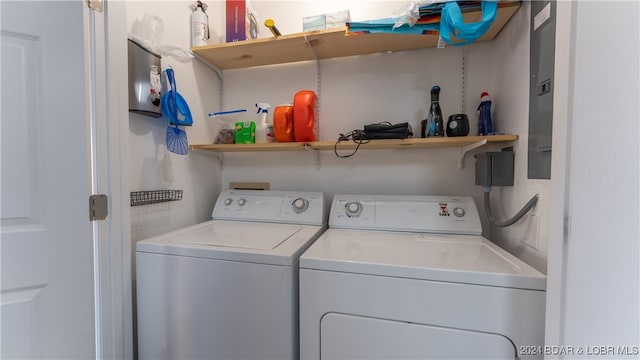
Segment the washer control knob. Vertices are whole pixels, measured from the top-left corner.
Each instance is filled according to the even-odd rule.
[[[453,214],[457,217],[463,217],[466,213],[464,209],[459,207],[457,207],[453,209]]]
[[[239,206],[244,206],[246,203],[247,202],[246,199],[242,198],[237,201],[237,202]]]
[[[233,200],[231,198],[227,198],[224,200],[224,204],[228,206],[232,204]]]
[[[345,206],[345,211],[347,216],[352,217],[358,217],[360,214],[362,210],[362,205],[360,202],[356,201],[349,201]]]
[[[292,203],[293,210],[297,213],[301,213],[308,209],[309,205],[309,201],[303,198],[296,198]]]

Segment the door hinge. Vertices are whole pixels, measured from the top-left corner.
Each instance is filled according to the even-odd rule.
[[[88,6],[95,11],[101,13],[103,13],[103,0],[87,0]]]
[[[108,214],[108,199],[107,195],[101,194],[91,195],[89,199],[89,215],[90,221],[105,220]]]

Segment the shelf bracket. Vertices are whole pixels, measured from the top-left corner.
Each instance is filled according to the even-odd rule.
[[[195,59],[213,71],[217,76],[219,80],[219,96],[220,110],[224,109],[224,99],[223,95],[224,89],[224,84],[223,73],[221,69],[214,65],[210,63],[197,53],[191,52]]]
[[[319,170],[320,170],[321,166],[320,161],[320,151],[312,147],[309,144],[305,144],[303,148],[307,151],[313,151],[315,156],[315,161],[316,169]]]
[[[466,153],[487,144],[487,139],[485,138],[480,141],[466,145],[462,147],[461,146],[461,151],[459,161],[459,169],[465,168],[464,167],[464,160]]]
[[[224,80],[223,79],[222,74],[222,70],[216,66],[204,59],[203,57],[196,53],[192,52],[190,52],[194,57],[196,59],[202,64],[206,66],[212,70],[216,74],[220,81]]]
[[[225,165],[224,157],[224,153],[221,152],[213,156],[217,158],[220,164],[220,170],[224,170],[224,163]]]

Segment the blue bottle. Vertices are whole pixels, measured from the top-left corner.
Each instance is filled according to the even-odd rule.
[[[492,102],[487,92],[482,92],[481,97],[481,101],[478,107],[478,135],[488,135],[493,133],[493,130],[491,114],[491,108]]]

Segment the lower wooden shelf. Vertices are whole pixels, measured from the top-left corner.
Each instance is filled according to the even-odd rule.
[[[490,136],[475,136],[453,137],[431,138],[415,138],[380,140],[372,140],[367,143],[360,144],[360,150],[377,149],[406,149],[429,148],[458,147],[462,147],[481,142],[486,139],[487,144],[494,143],[502,143],[516,141],[519,135],[492,135]],[[193,150],[205,150],[217,152],[251,152],[274,151],[293,151],[316,150],[333,150],[336,145],[335,141],[320,141],[316,142],[301,142],[279,143],[251,144],[196,144],[189,146]],[[352,141],[342,141],[337,145],[337,149],[353,149],[358,145]]]

